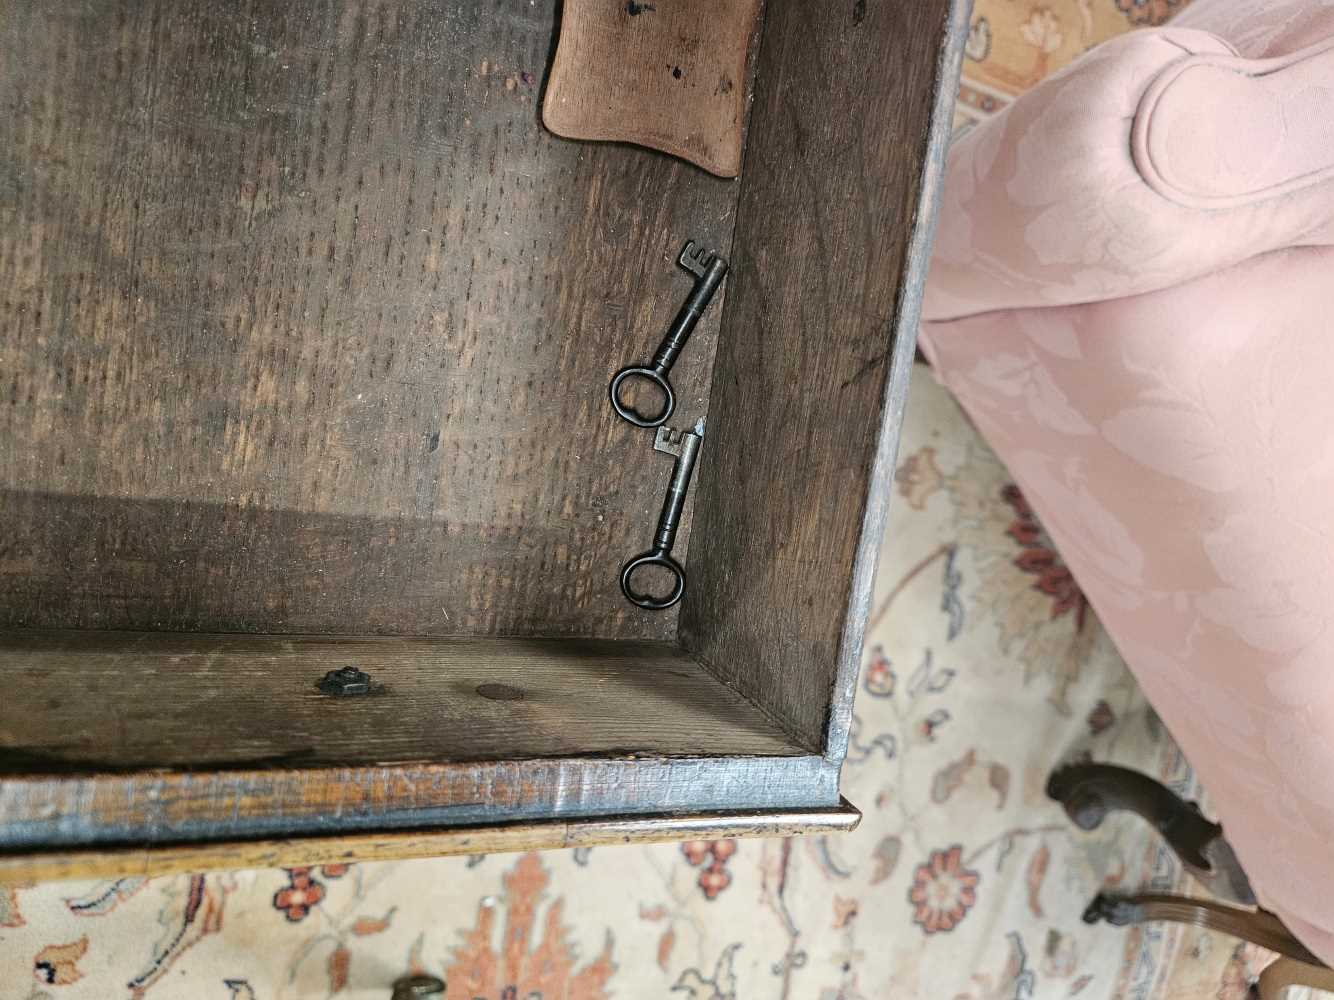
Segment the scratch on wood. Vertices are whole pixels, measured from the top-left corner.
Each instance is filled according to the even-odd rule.
[[[854,374],[840,384],[840,389],[847,389],[877,367],[882,364],[888,351],[882,351],[861,365]]]

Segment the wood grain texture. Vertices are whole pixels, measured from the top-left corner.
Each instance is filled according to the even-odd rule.
[[[20,851],[329,836],[623,816],[833,808],[924,269],[949,96],[967,20],[964,0],[893,0],[841,9],[799,0],[768,11],[743,185],[730,185],[645,150],[565,142],[542,131],[535,111],[556,17],[552,0],[505,10],[473,0],[309,0],[245,10],[219,0],[34,0],[4,10],[0,41],[0,627],[252,633],[227,637],[11,635],[0,642],[0,669],[15,692],[0,713],[0,850]],[[711,309],[675,371],[679,425],[711,412],[695,493],[708,546],[697,546],[681,624],[687,657],[661,646],[494,638],[508,636],[671,639],[675,616],[635,611],[620,598],[615,572],[650,536],[667,474],[644,434],[616,419],[605,399],[610,373],[652,350],[686,288],[673,259],[686,237],[732,250],[724,309]],[[351,654],[382,686],[381,694],[335,702],[313,686]],[[297,633],[457,636],[451,640],[297,639]],[[728,332],[713,365],[719,312]]]
[[[558,45],[543,105],[543,121],[553,132],[570,138],[637,143],[681,157],[719,176],[735,177],[740,170],[745,120],[749,53],[757,31],[762,0],[668,0],[664,2],[611,3],[606,0],[564,0]]]
[[[952,97],[968,14],[966,0],[896,0],[838,8],[803,0],[769,7],[759,59],[730,278],[710,409],[711,444],[703,451],[697,483],[695,532],[709,539],[709,558],[693,561],[680,636],[719,676],[764,707],[802,742],[824,746],[831,759],[842,761],[864,625],[910,362],[947,124],[939,109]]]
[[[972,0],[951,0],[945,31],[937,57],[935,89],[911,231],[906,246],[879,413],[877,438],[867,478],[866,502],[857,543],[824,736],[825,755],[840,761],[846,756],[879,555],[886,530],[893,530],[889,519],[899,443],[910,378],[914,368],[921,304],[933,245],[947,153],[950,144],[955,103],[971,20]]]
[[[688,237],[727,246],[738,188],[646,150],[565,142],[540,127],[537,106],[555,28],[555,0],[499,7],[476,0],[318,0],[245,6],[219,0],[38,0],[5,6],[0,24],[0,491],[0,625],[415,634],[531,634],[669,638],[676,616],[638,611],[619,596],[617,569],[644,545],[661,502],[662,478],[643,474],[650,445],[609,410],[605,392],[611,373],[655,346],[686,288],[672,259]],[[674,374],[685,422],[703,415],[718,312],[706,317]]]
[[[135,876],[161,876],[219,870],[251,869],[599,846],[731,838],[783,837],[852,831],[862,815],[845,800],[837,807],[687,815],[671,814],[379,834],[127,848],[0,855],[0,885],[80,879],[111,879]]]
[[[168,768],[199,770],[272,766],[312,768],[594,756],[621,757],[788,756],[802,754],[755,708],[671,644],[580,640],[339,638],[174,635],[162,633],[0,633],[0,671],[7,693],[0,701],[0,774],[97,772]],[[328,671],[351,665],[369,674],[374,688],[366,697],[333,697],[316,688]]]

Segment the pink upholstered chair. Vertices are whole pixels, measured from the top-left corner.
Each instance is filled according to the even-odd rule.
[[[1023,488],[1149,697],[1209,789],[1240,870],[1213,826],[1125,776],[1096,768],[1055,775],[1052,790],[1079,822],[1093,823],[1107,805],[1128,804],[1156,818],[1189,863],[1236,904],[1257,900],[1262,910],[1171,911],[1157,901],[1101,902],[1090,915],[1186,917],[1264,936],[1309,965],[1334,962],[1334,5],[1307,0],[1198,0],[1167,28],[1137,32],[1099,47],[960,140],[951,152],[921,331],[923,351]],[[1294,967],[1270,973],[1271,990]]]

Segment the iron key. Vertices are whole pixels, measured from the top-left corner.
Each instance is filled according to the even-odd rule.
[[[651,549],[627,562],[622,570],[620,580],[622,590],[628,600],[640,607],[651,610],[661,610],[671,607],[681,599],[686,587],[686,576],[683,568],[671,555],[695,462],[703,440],[704,421],[700,420],[691,432],[660,426],[655,437],[654,450],[677,457]],[[653,564],[667,569],[674,577],[673,588],[667,596],[660,598],[636,591],[630,580],[639,568]]]
[[[641,427],[654,427],[662,425],[670,418],[675,406],[675,396],[667,376],[692,332],[721,284],[728,269],[727,261],[715,252],[699,246],[692,240],[686,244],[678,259],[678,264],[696,276],[694,288],[678,313],[652,359],[647,365],[626,367],[616,374],[610,385],[611,402],[617,413],[631,423]],[[628,381],[633,379],[646,379],[664,393],[665,402],[660,412],[653,416],[645,416],[621,400],[622,391]]]

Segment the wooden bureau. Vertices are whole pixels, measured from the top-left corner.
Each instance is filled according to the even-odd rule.
[[[758,35],[742,177],[730,182],[637,146],[565,141],[542,128],[539,107],[558,17],[555,0],[31,1],[0,12],[0,874],[20,879],[849,828],[857,815],[838,795],[873,569],[883,524],[968,10],[961,0],[770,1]],[[675,549],[691,576],[684,603],[664,613],[639,611],[618,590],[620,564],[648,545],[672,463],[607,405],[610,375],[650,353],[690,284],[673,260],[688,238],[723,250],[732,271],[674,372],[678,427],[708,416],[687,526]],[[351,666],[370,675],[370,694],[338,698],[317,687],[327,672]]]

